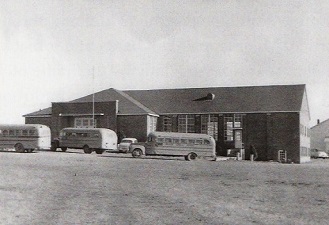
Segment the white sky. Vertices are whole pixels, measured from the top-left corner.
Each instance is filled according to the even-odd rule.
[[[98,91],[113,87],[120,90],[139,89],[175,88],[288,84],[306,84],[311,114],[311,125],[315,124],[317,119],[324,120],[329,118],[329,1],[243,0],[238,1],[228,0],[179,1],[157,0],[151,1],[69,0],[0,0],[0,123],[25,123],[22,115],[51,106],[51,102],[67,101],[90,94],[93,90]],[[92,77],[94,67],[94,83]]]

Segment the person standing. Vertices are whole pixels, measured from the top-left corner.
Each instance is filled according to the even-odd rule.
[[[258,158],[258,154],[256,149],[252,143],[250,146],[250,155],[253,155],[253,159],[254,161]]]

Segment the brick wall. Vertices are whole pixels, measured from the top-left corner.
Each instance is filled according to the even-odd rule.
[[[141,142],[145,142],[147,138],[147,115],[135,115],[137,116],[131,115],[133,116],[118,116],[117,122],[118,128],[117,127],[118,132],[118,136],[122,131],[124,133],[126,137],[132,137],[137,138],[137,140]]]
[[[278,160],[278,150],[287,150],[287,158],[296,163],[300,163],[300,146],[299,123],[299,113],[280,113],[260,114],[256,113],[254,114],[248,114],[245,118],[245,128],[244,132],[245,138],[245,146],[247,154],[249,153],[249,148],[250,144],[253,144],[257,150],[259,158],[259,160],[265,160],[263,161],[272,160]]]

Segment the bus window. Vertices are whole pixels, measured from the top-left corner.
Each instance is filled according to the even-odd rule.
[[[15,134],[14,130],[9,130],[9,136],[15,136]]]
[[[35,136],[36,134],[35,130],[29,130],[29,136]]]
[[[206,139],[204,139],[204,144],[206,145],[210,145],[210,141]]]
[[[168,145],[172,145],[172,139],[170,138],[165,138],[165,144]]]
[[[76,133],[77,137],[83,137],[81,138],[86,137],[86,134],[84,133],[77,133],[77,135]]]
[[[9,136],[9,131],[7,130],[3,130],[3,136]]]
[[[164,139],[162,138],[158,138],[157,141],[158,146],[159,145],[163,145]]]
[[[101,136],[97,133],[96,134],[95,132],[94,137],[98,137],[97,138]]]
[[[22,131],[20,130],[15,130],[15,135],[17,136],[21,136],[22,135]]]
[[[195,142],[194,139],[189,139],[188,141],[188,145],[194,145]]]
[[[202,145],[202,139],[197,139],[195,142],[196,145]]]
[[[28,130],[22,130],[22,135],[24,136],[28,136]]]
[[[181,139],[181,144],[183,145],[187,145],[188,141],[187,139]]]
[[[180,141],[179,139],[175,138],[173,140],[173,144],[175,145],[179,145]]]

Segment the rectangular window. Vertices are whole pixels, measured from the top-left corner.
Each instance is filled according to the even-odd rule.
[[[15,136],[15,131],[13,130],[9,130],[9,136]]]
[[[93,120],[93,118],[75,118],[74,127],[77,128],[92,128],[97,127],[97,119]]]
[[[147,116],[147,133],[153,132],[156,131],[157,117],[153,116]]]
[[[233,117],[227,116],[225,116],[224,119],[224,140],[227,141],[233,141]]]
[[[4,130],[3,132],[3,136],[9,136],[9,130]]]
[[[18,136],[22,136],[22,131],[20,130],[15,130],[15,135]]]
[[[179,145],[180,144],[180,140],[176,138],[173,139],[173,144],[175,145]]]
[[[172,131],[172,118],[168,116],[164,116],[163,119],[163,131],[170,132]]]
[[[165,144],[168,145],[172,145],[172,139],[170,138],[165,138]]]
[[[234,117],[234,128],[242,128],[242,115],[240,114],[235,114]]]
[[[187,139],[181,139],[181,144],[183,145],[187,145],[188,141]]]
[[[201,118],[201,133],[207,134],[212,136],[217,142],[218,138],[218,117],[214,115],[210,115],[210,114],[208,115],[202,115]]]
[[[179,115],[178,118],[178,132],[183,133],[195,133],[195,119],[194,115]]]

